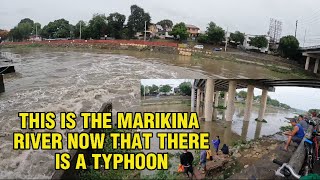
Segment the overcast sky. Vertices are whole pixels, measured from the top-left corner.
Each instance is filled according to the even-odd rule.
[[[95,0],[56,0],[52,1],[46,0],[1,0],[0,17],[0,28],[9,29],[16,25],[22,18],[28,17],[44,25],[51,21],[61,18],[65,18],[74,24],[80,20],[88,21],[94,13],[104,13],[107,15],[113,12],[118,12],[128,16],[130,13],[130,5],[135,4],[140,6],[150,13],[153,22],[155,23],[163,19],[171,19],[174,23],[181,22],[198,26],[204,31],[209,21],[214,21],[220,26],[231,31],[239,30],[248,34],[266,34],[268,31],[270,18],[274,18],[282,21],[283,25],[282,35],[294,34],[296,20],[299,20],[297,36],[303,46],[305,30],[307,29],[307,36],[305,46],[316,44],[320,44],[320,0],[199,0],[195,1],[187,0]]]

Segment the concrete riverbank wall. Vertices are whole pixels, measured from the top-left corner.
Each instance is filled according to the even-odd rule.
[[[95,150],[92,150],[91,146],[90,148],[89,148],[85,150],[72,150],[68,153],[71,155],[70,168],[71,169],[65,170],[56,170],[52,177],[53,180],[64,179],[78,179],[78,174],[75,169],[78,154],[84,154],[85,158],[85,161],[87,165],[91,165],[90,163],[92,158],[92,154],[93,154]],[[112,112],[112,103],[104,103],[98,112]],[[88,129],[81,132],[93,133],[97,133],[105,131],[102,129]]]

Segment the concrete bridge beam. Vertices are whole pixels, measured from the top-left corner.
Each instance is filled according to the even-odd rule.
[[[205,88],[205,106],[204,104],[205,109],[204,118],[205,116],[205,121],[212,121],[213,109],[213,105],[214,89],[214,80],[212,79],[207,79]]]
[[[219,105],[219,99],[220,93],[221,92],[217,91],[214,96],[215,96],[214,99],[215,97],[214,104],[215,102],[215,107],[218,107]]]
[[[194,83],[192,83],[191,98],[191,112],[194,112],[195,110],[195,90]]]
[[[244,116],[244,121],[248,121],[250,120],[252,107],[254,94],[254,86],[252,85],[248,85],[247,92],[246,104]]]
[[[198,114],[199,116],[200,114],[200,109],[201,95],[201,90],[199,89],[197,89],[197,97],[196,110]]]
[[[227,107],[228,97],[228,92],[225,92],[224,95],[224,107],[226,108]]]
[[[311,56],[307,56],[305,66],[305,70],[308,70],[309,69],[310,57]]]
[[[260,102],[260,106],[258,120],[261,121],[264,119],[265,109],[266,111],[267,100],[267,96],[268,92],[265,88],[264,90],[263,88]]]
[[[233,116],[235,108],[234,109],[234,104],[236,92],[236,88],[237,82],[235,81],[229,81],[228,98],[227,104],[226,117],[226,121],[232,121]]]
[[[317,73],[319,65],[319,58],[317,58],[315,63],[314,72],[315,73]]]

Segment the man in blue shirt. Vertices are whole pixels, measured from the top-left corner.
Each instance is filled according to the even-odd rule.
[[[284,149],[286,151],[288,151],[288,148],[291,142],[292,141],[297,143],[300,144],[300,143],[304,137],[305,135],[305,133],[302,126],[301,125],[297,123],[297,119],[291,119],[290,121],[291,125],[295,128],[291,131],[283,133],[288,136],[288,139]]]

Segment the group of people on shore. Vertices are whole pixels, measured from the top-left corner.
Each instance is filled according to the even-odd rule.
[[[312,112],[311,114],[311,118],[310,116],[299,115],[297,118],[289,118],[290,122],[293,127],[293,130],[284,132],[284,134],[288,136],[288,139],[285,146],[283,150],[288,152],[288,148],[291,142],[292,141],[298,144],[302,141],[308,129],[309,125],[309,120],[312,120],[319,123],[320,121],[320,113],[318,116],[316,112]]]
[[[194,158],[192,153],[187,150],[185,150],[180,156],[180,163],[184,170],[184,174],[185,172],[187,176],[189,179],[191,174],[191,178],[194,176],[193,165],[192,166]],[[212,155],[211,150],[209,149],[207,150],[202,150],[200,153],[200,160],[199,165],[200,165],[202,169],[202,173],[205,173],[207,169],[206,167],[207,163],[207,161],[211,161],[215,158]],[[219,153],[219,149],[221,141],[219,136],[217,136],[216,139],[212,140],[212,144],[215,150],[216,155],[220,154]],[[224,155],[229,155],[229,148],[225,143],[221,149],[221,150]],[[190,172],[190,176],[189,174]]]

